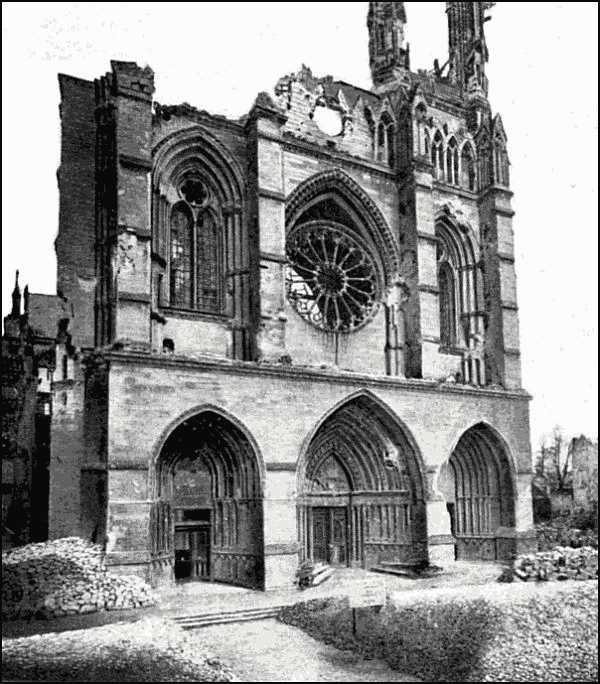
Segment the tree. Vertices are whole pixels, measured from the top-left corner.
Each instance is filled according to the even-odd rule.
[[[576,443],[575,438],[569,440],[559,426],[555,426],[551,434],[542,438],[535,465],[536,474],[545,477],[552,492],[560,492],[565,491],[571,483],[571,474],[572,456]]]

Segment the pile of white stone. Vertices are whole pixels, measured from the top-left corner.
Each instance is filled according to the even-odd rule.
[[[2,618],[9,620],[29,618],[36,616],[49,618],[88,613],[103,610],[119,610],[140,608],[154,605],[155,599],[149,586],[139,578],[114,575],[107,572],[104,562],[102,548],[76,537],[70,537],[42,543],[31,544],[2,553]]]

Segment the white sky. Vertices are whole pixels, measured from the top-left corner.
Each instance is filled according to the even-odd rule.
[[[329,74],[363,87],[370,87],[367,44],[367,2],[193,3],[9,3],[3,3],[3,163],[2,306],[8,307],[16,267],[21,269],[21,284],[29,283],[31,291],[54,293],[56,268],[53,248],[58,216],[56,173],[59,162],[58,72],[92,80],[108,70],[111,58],[150,64],[156,74],[157,100],[168,105],[186,101],[207,111],[238,117],[248,110],[259,90],[271,91],[278,78],[305,63],[318,75]],[[597,434],[597,3],[499,2],[492,11],[492,21],[486,24],[490,58],[488,69],[492,107],[502,115],[509,140],[516,217],[514,221],[521,320],[524,385],[532,394],[532,447],[536,449],[540,436],[558,423],[570,434]],[[411,68],[431,68],[434,57],[446,60],[447,36],[444,2],[407,2],[407,38],[411,45]]]

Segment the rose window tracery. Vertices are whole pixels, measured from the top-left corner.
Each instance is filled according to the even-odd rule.
[[[357,235],[352,234],[342,225],[324,221],[315,221],[300,225],[288,236],[287,249],[288,264],[286,280],[288,300],[304,320],[322,330],[330,332],[348,333],[361,327],[374,317],[379,307],[381,287],[376,263],[368,248]]]

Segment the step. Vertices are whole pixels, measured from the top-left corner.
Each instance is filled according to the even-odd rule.
[[[370,571],[376,573],[393,575],[406,577],[413,578],[418,576],[416,572],[408,567],[404,566],[386,565],[381,564],[380,566],[374,566],[370,568]]]
[[[282,605],[277,605],[273,606],[258,606],[255,608],[237,608],[233,610],[217,610],[194,613],[187,613],[184,615],[178,615],[173,618],[178,621],[193,620],[200,618],[225,617],[232,617],[236,615],[252,614],[275,610],[280,611],[284,606]]]
[[[278,614],[282,607],[277,606],[268,608],[233,611],[217,613],[210,613],[175,617],[174,621],[184,629],[194,629],[210,625],[223,624],[273,618]]]

